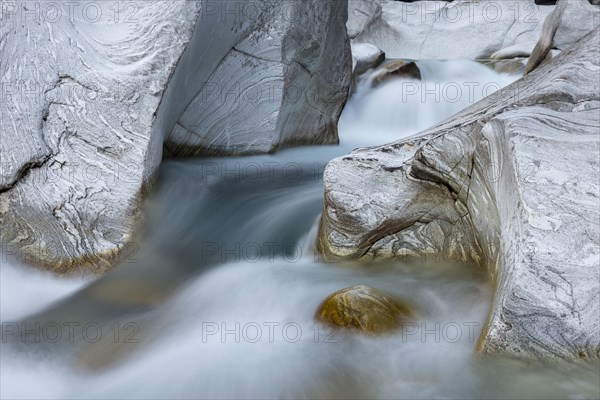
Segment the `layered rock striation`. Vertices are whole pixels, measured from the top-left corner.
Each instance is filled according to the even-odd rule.
[[[140,219],[143,195],[157,171],[165,145],[171,155],[242,154],[271,151],[283,146],[337,142],[337,120],[347,97],[351,76],[351,55],[346,31],[347,1],[269,1],[243,2],[170,0],[166,1],[55,3],[31,1],[2,2],[0,32],[0,77],[2,83],[0,161],[0,238],[6,254],[61,273],[84,267],[100,273],[119,261],[119,252],[128,244]]]

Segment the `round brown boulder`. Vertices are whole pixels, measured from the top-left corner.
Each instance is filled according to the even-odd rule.
[[[368,286],[359,285],[340,290],[327,297],[317,310],[316,319],[321,322],[330,325],[357,330],[364,334],[377,335],[389,332],[401,328],[403,323],[414,318],[414,313],[410,307],[392,296]]]

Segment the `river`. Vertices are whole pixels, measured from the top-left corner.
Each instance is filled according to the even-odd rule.
[[[474,61],[419,61],[423,81],[397,78],[373,88],[367,76],[359,80],[339,122],[340,145],[287,149],[272,155],[164,161],[156,191],[147,201],[146,221],[135,245],[125,248],[120,265],[104,277],[59,278],[26,268],[2,256],[0,320],[2,324],[1,398],[105,399],[224,398],[589,398],[599,396],[598,365],[556,365],[482,357],[475,351],[491,300],[491,290],[476,266],[440,263],[425,265],[412,262],[321,263],[313,249],[323,200],[322,173],[327,162],[358,147],[382,144],[412,135],[441,121],[515,80],[516,76],[502,75]],[[335,290],[358,284],[369,285],[407,300],[418,310],[418,321],[396,334],[375,338],[334,330],[314,323],[314,313],[321,301]],[[30,332],[22,337],[24,323]]]

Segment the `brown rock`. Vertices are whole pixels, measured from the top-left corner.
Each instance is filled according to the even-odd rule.
[[[409,78],[417,80],[421,80],[421,72],[416,63],[397,60],[386,63],[374,71],[370,78],[372,86],[376,86],[392,78]]]
[[[368,286],[360,285],[340,290],[327,297],[317,310],[316,319],[321,322],[331,325],[358,330],[363,334],[372,335],[377,335],[389,332],[402,327],[403,322],[413,318],[414,314],[410,307],[394,297]]]

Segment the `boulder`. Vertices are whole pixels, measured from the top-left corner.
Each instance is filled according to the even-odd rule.
[[[2,83],[0,161],[0,238],[6,254],[61,273],[81,268],[101,273],[119,261],[119,252],[128,244],[141,217],[140,206],[161,161],[164,144],[171,155],[268,152],[282,146],[337,142],[337,119],[347,98],[351,76],[351,54],[346,30],[347,2],[294,1],[210,2],[177,0],[133,2],[93,2],[82,5],[30,1],[2,3],[2,23],[0,27],[0,74]]]
[[[409,253],[442,255],[447,258],[476,263],[486,270],[495,292],[489,316],[479,344],[479,351],[513,356],[570,359],[600,357],[600,234],[598,222],[600,218],[600,27],[525,77],[444,122],[415,136],[385,146],[355,150],[352,154],[331,161],[324,172],[325,208],[321,219],[318,246],[325,259],[334,260],[367,257],[397,257]]]
[[[525,71],[527,73],[538,67],[543,62],[552,58],[552,49],[563,50],[576,42],[591,31],[600,24],[600,8],[592,6],[587,0],[560,0],[553,12],[548,16],[544,22],[541,36],[534,49],[530,57],[526,66]]]
[[[600,7],[592,5],[588,0],[560,0],[559,4],[566,3],[566,7],[562,13],[556,32],[553,39],[553,48],[560,50],[564,50],[576,42],[600,25]]]
[[[351,43],[353,66],[353,75],[356,76],[361,74],[369,69],[377,66],[385,60],[385,53],[373,45],[366,43]]]
[[[271,152],[283,146],[338,143],[337,122],[349,93],[352,62],[346,26],[348,8],[347,1],[284,1],[263,0],[255,2],[222,2],[224,7],[240,8],[233,18],[213,18],[207,23],[200,24],[189,47],[189,57],[182,59],[174,77],[172,106],[158,117],[168,135],[164,144],[169,153],[176,156],[242,155]]]
[[[538,6],[532,0],[502,1],[483,0],[479,1],[457,0],[453,2],[435,1],[401,2],[397,1],[385,2],[381,4],[382,9],[381,16],[372,21],[353,41],[363,43],[371,43],[385,52],[388,58],[407,59],[487,59],[500,50],[519,45],[519,54],[529,54],[540,36],[543,22],[554,7]]]
[[[153,1],[132,3],[122,2],[92,2],[87,5],[58,6],[54,3],[24,1],[2,3],[3,18],[0,27],[0,76],[2,81],[0,163],[0,236],[6,254],[60,272],[71,270],[76,266],[87,266],[97,273],[107,269],[130,238],[140,214],[140,204],[145,188],[151,181],[161,160],[162,138],[155,122],[163,95],[179,59],[191,38],[199,11],[199,3],[183,1]]]
[[[528,58],[516,57],[518,58],[508,59],[492,60],[486,63],[485,65],[491,68],[500,73],[505,74],[515,75],[522,76],[524,73]]]
[[[529,57],[533,48],[534,48],[537,42],[527,42],[523,43],[519,43],[502,49],[496,52],[491,55],[491,59],[497,60],[508,59],[512,59],[520,57]]]
[[[326,298],[324,302],[320,305],[316,313],[316,319],[321,322],[333,326],[355,330],[368,335],[380,335],[401,328],[403,322],[414,318],[414,313],[409,306],[389,295],[371,287],[362,285],[358,285],[337,291]]]

